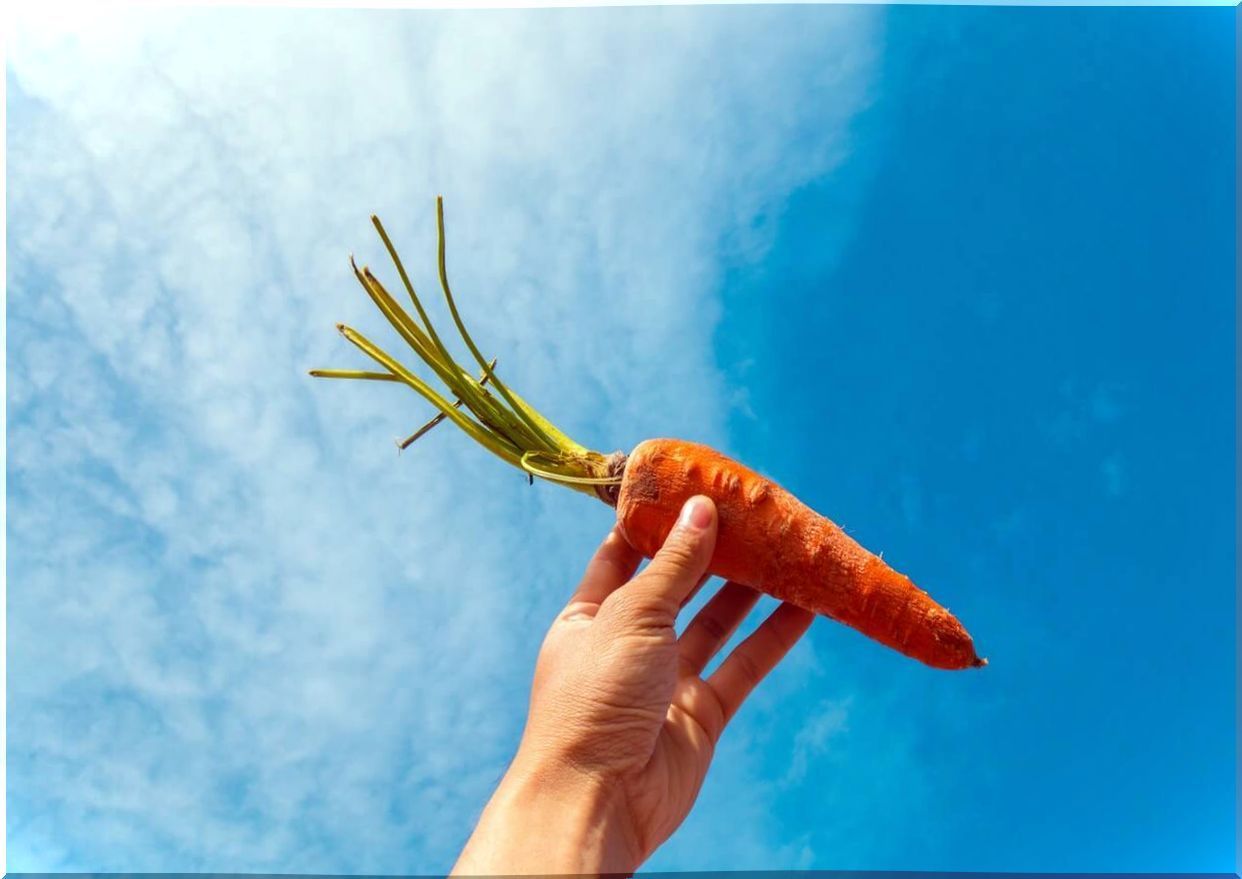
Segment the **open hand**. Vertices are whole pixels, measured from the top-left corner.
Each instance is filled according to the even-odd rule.
[[[718,739],[747,696],[808,629],[814,614],[783,603],[704,680],[701,673],[756,604],[758,592],[730,581],[715,594],[678,638],[674,626],[678,613],[702,585],[715,542],[718,515],[710,499],[699,496],[688,501],[675,528],[650,564],[634,577],[641,558],[614,528],[595,553],[578,588],[548,631],[536,666],[527,725],[517,755],[456,866],[453,873],[631,873],[682,824],[702,786]]]

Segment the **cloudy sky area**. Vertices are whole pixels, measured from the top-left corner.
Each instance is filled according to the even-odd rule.
[[[582,443],[610,452],[658,434],[708,441],[771,473],[949,602],[994,661],[985,674],[936,674],[822,620],[731,726],[695,812],[649,869],[1233,869],[1233,337],[1231,44],[1229,10],[1166,12],[788,7],[444,13],[188,10],[18,24],[8,48],[8,869],[13,870],[425,873],[447,870],[514,748],[538,641],[612,517],[601,503],[520,477],[445,425],[399,457],[390,443],[429,417],[425,404],[397,386],[312,381],[307,367],[364,365],[332,326],[340,320],[392,342],[348,268],[349,252],[395,281],[367,217],[379,213],[422,289],[434,290],[434,195],[445,195],[451,277],[467,322],[508,381]]]

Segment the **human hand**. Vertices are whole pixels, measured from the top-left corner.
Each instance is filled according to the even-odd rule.
[[[455,867],[454,874],[575,873],[632,873],[685,819],[700,790],[721,733],[751,691],[808,629],[814,614],[783,603],[705,679],[700,674],[757,602],[758,592],[733,582],[723,585],[678,638],[674,626],[677,615],[701,585],[715,544],[717,517],[714,504],[704,496],[689,500],[663,547],[642,573],[633,576],[642,558],[614,529],[599,547],[574,595],[552,624],[537,660],[526,728],[517,755]]]

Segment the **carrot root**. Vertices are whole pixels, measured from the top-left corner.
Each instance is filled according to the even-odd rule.
[[[956,618],[910,580],[856,542],[832,521],[812,510],[779,485],[707,446],[676,440],[645,440],[629,454],[617,507],[623,533],[635,548],[649,557],[655,554],[672,528],[683,503],[697,493],[712,497],[718,507],[719,531],[709,569],[713,574],[745,584],[769,595],[839,621],[888,646],[934,667],[953,670],[986,665],[976,654],[970,636]]]

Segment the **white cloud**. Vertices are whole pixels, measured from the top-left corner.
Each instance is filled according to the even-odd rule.
[[[834,738],[847,731],[849,699],[843,700],[829,700],[813,713],[797,733],[794,739],[794,749],[783,781],[785,785],[797,784],[805,778],[809,760],[825,753]]]
[[[467,321],[513,385],[583,442],[610,451],[662,433],[724,444],[730,396],[711,359],[722,242],[734,258],[760,256],[771,229],[754,218],[777,210],[790,190],[831,170],[849,150],[848,120],[868,99],[879,36],[875,13],[860,9],[670,9],[446,14],[180,10],[113,13],[89,25],[22,22],[10,41],[9,170],[9,867],[15,870],[430,872],[446,869],[509,755],[521,723],[530,666],[547,622],[611,519],[608,509],[548,485],[534,488],[445,425],[400,458],[388,442],[429,415],[418,399],[396,387],[313,382],[305,368],[362,363],[331,327],[342,319],[389,342],[345,262],[349,249],[393,279],[366,217],[381,215],[422,289],[435,291],[433,195],[446,195],[450,272]],[[767,866],[798,865],[802,843],[777,848],[759,834],[707,850],[671,842],[669,858],[701,868],[729,866],[735,845],[773,853]],[[742,726],[734,762],[717,774],[716,796],[749,782]]]

